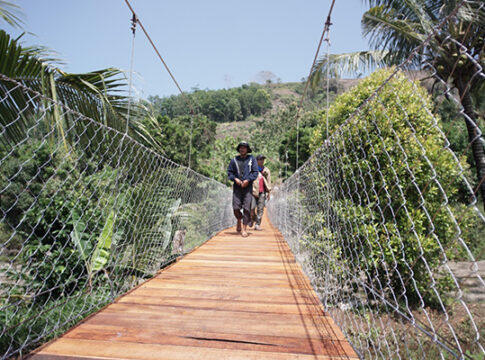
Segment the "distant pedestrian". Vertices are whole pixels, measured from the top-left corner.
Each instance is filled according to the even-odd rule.
[[[237,231],[241,233],[243,237],[248,237],[247,226],[250,221],[253,182],[258,176],[258,167],[256,159],[251,155],[249,155],[252,151],[248,143],[246,142],[241,142],[236,149],[240,154],[231,160],[228,167],[228,179],[234,182],[233,187],[233,197],[232,201],[234,214],[237,219]]]
[[[253,195],[256,199],[256,211],[255,230],[260,230],[262,218],[264,213],[265,203],[270,200],[271,184],[271,174],[269,168],[264,166],[265,156],[263,155],[259,155],[256,157],[258,165],[258,176],[256,180],[253,184]]]

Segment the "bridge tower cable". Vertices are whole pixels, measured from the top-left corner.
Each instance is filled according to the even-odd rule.
[[[131,27],[132,37],[130,61],[130,65],[128,77],[128,99],[125,130],[121,140],[118,145],[117,153],[122,154],[123,150],[123,146],[129,135],[128,135],[130,120],[130,116],[132,104],[133,70],[134,72],[135,40],[137,19],[136,14],[133,13],[131,20]],[[122,196],[121,189],[122,176],[121,171],[116,171],[115,182],[116,195],[112,206],[112,210],[114,213],[114,221],[117,221],[119,213],[122,213],[120,204],[124,202],[119,200]],[[110,299],[113,303],[115,299],[115,294],[113,281],[108,277],[110,289]],[[116,169],[120,168],[122,164],[122,156],[120,155],[117,160]],[[123,200],[127,197],[123,196]]]
[[[330,49],[331,45],[330,36],[330,29],[328,29],[327,34],[325,41],[327,44],[327,59],[326,80],[326,137],[328,140],[329,133],[328,129],[329,109],[330,103],[329,96],[330,90],[329,92],[330,84],[330,66],[328,65],[330,62]]]
[[[189,109],[191,115],[190,118],[190,139],[189,143],[188,166],[187,166],[190,170],[191,166],[192,138],[193,132],[193,118],[197,115],[194,107],[187,95],[180,86],[173,73],[164,59],[143,24],[132,6],[128,0],[123,0],[129,9],[132,13],[133,17],[142,30],[154,51],[168,73],[174,83]]]
[[[297,129],[296,154],[296,159],[295,170],[298,169],[299,159],[299,136],[300,114],[301,110],[308,91],[309,84],[311,79],[311,75],[313,74],[318,57],[323,41],[327,41],[324,35],[329,33],[330,28],[332,24],[331,19],[332,14],[336,0],[332,0],[332,2],[324,26],[314,57],[313,62],[310,68],[309,74],[306,81],[303,93],[296,111],[296,125]],[[330,37],[327,34],[327,39]],[[329,40],[328,39],[328,44],[330,44]]]
[[[300,114],[308,89],[311,78],[311,76],[315,70],[315,66],[317,61],[320,50],[324,40],[329,44],[329,31],[332,24],[331,20],[331,16],[335,5],[335,0],[332,1],[318,44],[309,73],[308,77],[307,77],[303,93],[296,111],[296,150],[295,169],[295,173],[298,172],[299,164],[299,138],[300,118]],[[301,235],[300,228],[301,221],[300,200],[299,198],[300,194],[300,177],[298,177],[296,187],[297,187],[296,196],[297,212],[298,216],[297,229],[297,236],[299,239]],[[328,89],[329,83],[327,77],[327,105],[328,103]],[[327,39],[324,38],[327,33]]]
[[[132,98],[133,74],[134,66],[135,44],[135,40],[136,30],[137,18],[135,14],[133,13],[131,21],[132,41],[131,53],[130,62],[129,79],[128,92],[128,101],[127,116],[125,134],[128,133],[130,114],[131,107],[132,103]]]

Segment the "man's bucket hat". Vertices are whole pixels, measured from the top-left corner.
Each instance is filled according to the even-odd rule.
[[[248,150],[248,153],[252,153],[252,150],[249,145],[248,142],[243,141],[239,143],[236,149],[239,152],[240,147],[242,146],[246,146]]]

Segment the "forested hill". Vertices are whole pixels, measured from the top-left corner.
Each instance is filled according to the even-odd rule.
[[[215,90],[207,90],[195,89],[186,95],[198,114],[205,115],[208,119],[218,123],[244,121],[253,116],[260,116],[268,112],[288,105],[299,100],[304,88],[304,83],[300,82],[278,83],[269,82],[263,85],[256,83],[245,84],[235,88]],[[180,95],[174,95],[167,97],[151,96],[147,99],[152,103],[161,115],[165,115],[171,118],[178,116],[190,114],[190,110],[184,98]],[[330,92],[345,91],[358,80],[348,79],[332,80]],[[314,92],[310,91],[309,96],[310,106],[321,105],[325,99],[325,95],[323,91]]]
[[[176,162],[187,165],[190,136],[190,124],[192,120],[192,131],[193,143],[191,159],[191,168],[226,183],[226,170],[228,161],[235,155],[234,147],[239,140],[249,140],[255,152],[264,153],[268,158],[268,163],[277,177],[283,177],[291,173],[294,167],[295,151],[295,114],[296,104],[300,101],[304,88],[304,82],[285,83],[247,84],[235,88],[216,90],[204,90],[196,89],[186,94],[198,115],[192,117],[186,101],[181,95],[166,97],[152,96],[148,99],[154,109],[155,119],[145,119],[143,129],[159,151]],[[317,91],[310,90],[303,110],[310,111],[320,109],[326,105],[326,91],[324,86],[319,86]],[[332,80],[329,94],[332,101],[338,93],[343,92],[356,82],[356,80]],[[302,144],[308,143],[309,128],[316,124],[305,116],[302,122]],[[303,161],[307,158],[308,146],[303,145],[300,156]]]

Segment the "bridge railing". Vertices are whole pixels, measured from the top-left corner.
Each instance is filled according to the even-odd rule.
[[[201,244],[217,232],[234,223],[230,203],[230,191],[226,186],[166,159],[128,136],[80,114],[10,79],[2,77],[0,81],[0,109],[11,116],[2,118],[0,133],[0,359],[24,355],[34,347],[63,332],[88,315],[153,275],[158,270],[178,256]]]
[[[433,127],[419,129],[403,110],[402,115],[410,121],[407,129],[395,129],[389,113],[379,119],[371,115],[380,100],[379,93],[349,123],[335,132],[307,163],[275,190],[268,205],[270,220],[282,232],[328,310],[364,358],[419,358],[426,354],[433,358],[452,356],[460,358],[467,354],[484,354],[485,253],[485,217],[474,189],[470,184],[470,174],[462,158],[451,150],[438,122],[427,124]],[[399,90],[393,93],[399,99]]]
[[[363,358],[402,359],[485,358],[485,219],[481,189],[484,178],[477,169],[476,156],[484,147],[483,124],[484,110],[483,93],[476,92],[471,104],[467,102],[462,90],[484,85],[485,79],[483,53],[460,42],[446,31],[460,21],[453,17],[439,27],[401,66],[376,72],[339,98],[322,117],[322,125],[317,130],[322,144],[309,160],[275,190],[268,207],[271,221],[282,232],[313,284],[328,311]],[[454,74],[444,79],[444,66],[431,56],[438,38],[443,49],[454,47],[458,54],[447,59]],[[459,3],[472,6],[483,19],[484,3],[467,1]],[[460,90],[455,80],[465,67],[469,75]],[[329,134],[325,134],[327,113]],[[408,70],[422,68],[422,72]]]

